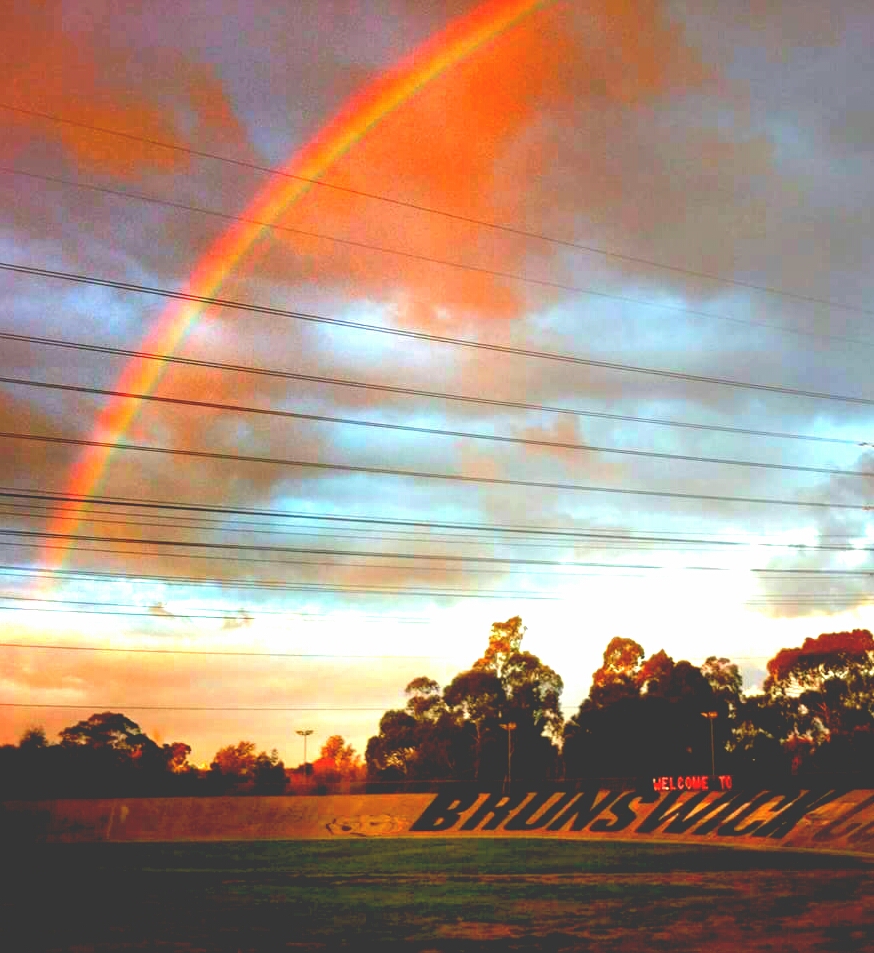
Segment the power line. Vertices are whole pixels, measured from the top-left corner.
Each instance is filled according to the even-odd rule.
[[[547,481],[538,481],[493,477],[477,477],[460,474],[451,474],[347,464],[336,464],[252,455],[247,455],[92,440],[11,432],[0,432],[0,438],[55,444],[163,454],[201,459],[254,463],[307,469],[332,470],[337,472],[401,477],[489,485],[604,493],[635,496],[682,499],[857,510],[868,510],[868,505],[843,503],[687,493],[676,491],[659,491],[612,487],[603,487]]]
[[[0,643],[0,648],[14,648],[60,650],[130,654],[157,654],[207,656],[251,657],[366,659],[445,659],[451,656],[433,655],[365,655],[261,652],[171,649],[133,648],[97,646],[88,646],[16,642],[14,643]],[[762,661],[766,656],[733,656],[728,661]]]
[[[366,525],[406,526],[455,530],[579,538],[585,538],[588,531],[563,529],[558,527],[540,526],[516,526],[505,524],[484,524],[454,521],[429,521],[365,516],[353,514],[331,514],[223,506],[150,499],[136,499],[93,494],[68,494],[38,489],[19,489],[0,486],[0,497],[67,502],[97,507],[107,506],[111,507],[124,506],[133,509],[163,509],[173,512],[177,511],[217,513],[228,515],[249,515],[288,519],[309,519],[333,523],[360,523]],[[829,534],[826,538],[859,538],[859,534]],[[667,531],[661,530],[661,535],[668,535]]]
[[[171,612],[162,607],[148,607],[119,603],[7,595],[1,595],[0,600],[36,603],[40,605],[0,605],[0,611],[23,611],[35,613],[115,616],[149,618],[154,621],[183,622],[195,619],[240,622],[239,628],[260,617],[275,616],[301,621],[337,622],[323,614],[305,619],[298,619],[301,614],[292,610],[271,612],[243,609],[236,614],[219,610],[191,610]],[[851,591],[840,593],[793,593],[776,592],[753,596],[744,600],[744,605],[802,605],[827,606],[836,604],[868,602],[867,594]],[[373,621],[423,625],[432,624],[431,620],[386,616],[359,617],[355,621]],[[46,608],[42,605],[68,605],[76,608]],[[363,656],[338,656],[336,657],[387,658],[395,656]],[[428,656],[401,656],[406,657],[432,657]],[[324,657],[319,654],[311,657]]]
[[[509,234],[515,236],[539,241],[633,264],[643,265],[684,275],[833,308],[871,315],[874,311],[857,306],[849,305],[731,278],[616,252],[508,225],[493,222],[391,197],[296,174],[280,169],[119,131],[9,104],[0,104],[0,108],[16,113],[88,130],[227,164],[276,177],[289,179],[379,202]],[[8,169],[7,171],[91,189],[99,187]]]
[[[399,386],[377,384],[348,379],[298,373],[248,365],[242,365],[100,345],[0,331],[0,339],[60,348],[110,354],[185,366],[201,367],[237,373],[368,390],[379,392],[482,405],[555,414],[565,414],[582,417],[715,432],[853,446],[872,446],[866,441],[742,428],[584,410],[529,402],[511,401]]]
[[[567,573],[517,569],[510,567],[498,569],[437,567],[388,564],[351,563],[316,560],[285,560],[266,557],[246,557],[198,553],[154,552],[139,550],[111,549],[75,546],[71,550],[79,554],[100,554],[116,556],[131,556],[167,559],[191,559],[229,563],[240,563],[266,565],[331,567],[341,569],[395,569],[418,574],[427,573],[441,573],[453,575],[463,572],[466,576],[474,574],[493,575],[514,575],[559,577],[576,579],[592,576],[604,577],[602,573],[575,572]],[[70,547],[48,544],[10,542],[0,541],[2,547],[37,549],[41,551],[71,551]],[[611,578],[628,575],[635,576],[640,574],[610,573]]]
[[[419,588],[327,585],[323,583],[291,583],[279,580],[266,580],[254,581],[245,579],[214,577],[167,575],[86,570],[51,569],[44,567],[7,566],[0,566],[0,574],[42,578],[85,579],[92,581],[117,581],[160,582],[167,585],[195,586],[199,585],[220,586],[261,591],[307,593],[342,593],[367,595],[420,596],[439,598],[517,598],[532,601],[563,601],[563,597],[548,595],[520,589],[507,590],[425,589]]]
[[[73,547],[14,542],[0,540],[0,546],[31,549],[72,551],[79,554],[94,553],[117,556],[133,556],[166,559],[191,559],[250,564],[317,567],[327,567],[343,570],[373,569],[378,570],[396,570],[418,574],[431,573],[454,575],[462,572],[466,575],[506,575],[545,576],[552,578],[580,579],[594,574],[602,577],[602,573],[542,571],[501,566],[501,568],[442,567],[387,563],[367,563],[318,560],[288,560],[255,557],[247,558],[234,555],[210,555],[199,552],[153,552],[146,550],[108,549],[77,546]],[[558,565],[596,565],[600,564],[564,564],[559,561]],[[367,557],[371,553],[361,552],[360,557]],[[147,546],[150,540],[137,540]],[[526,565],[528,561],[520,560],[520,565]],[[180,541],[180,547],[188,545]],[[408,558],[415,559],[415,553]],[[496,560],[497,565],[504,560]]]
[[[435,535],[413,531],[393,533],[374,533],[363,530],[349,533],[339,532],[330,527],[316,526],[297,529],[271,529],[275,524],[267,524],[250,521],[235,521],[230,523],[203,518],[208,525],[192,522],[198,518],[168,516],[169,522],[156,522],[139,519],[115,519],[90,515],[91,510],[86,510],[85,514],[65,515],[74,511],[58,507],[28,507],[26,504],[0,503],[0,515],[21,519],[45,520],[49,518],[71,522],[117,526],[134,526],[140,528],[156,528],[219,533],[227,532],[252,535],[291,536],[320,539],[368,541],[372,540],[413,542],[426,544],[449,543],[460,546],[512,545],[516,549],[549,549],[567,544],[563,538],[537,542],[521,542],[515,537],[464,534],[458,535]],[[582,531],[573,537],[598,542],[605,547],[632,545],[639,541],[644,549],[649,543],[658,542],[699,545],[753,545],[753,541],[699,539],[693,540],[671,537],[655,538]],[[839,551],[855,551],[853,547],[832,547]],[[781,544],[762,541],[759,545],[776,546]],[[792,544],[798,549],[804,544]],[[138,514],[119,514],[133,517]],[[810,548],[824,548],[814,545]]]
[[[693,383],[701,383],[787,395],[865,405],[874,405],[874,399],[836,394],[714,377],[584,358],[577,356],[432,334],[426,332],[392,328],[234,300],[196,294],[151,286],[0,261],[0,270],[37,277],[52,278],[75,283],[130,292],[291,319],[424,341],[518,356],[645,375]]]
[[[77,542],[115,542],[123,544],[139,543],[159,547],[279,552],[353,557],[362,556],[378,558],[433,561],[463,563],[470,562],[478,563],[590,568],[613,568],[643,570],[681,569],[685,571],[736,571],[736,567],[708,566],[672,566],[664,564],[634,564],[532,559],[515,557],[492,557],[471,555],[389,552],[368,552],[273,546],[258,544],[230,543],[132,538],[7,529],[2,528],[0,534],[26,538],[59,539]],[[837,575],[874,575],[874,570],[776,569],[765,567],[744,567],[745,571],[761,573],[787,573]]]
[[[162,620],[169,622],[173,621],[208,620],[217,620],[234,621],[232,616],[211,615],[196,613],[189,613],[182,615],[162,615],[147,611],[121,610],[104,610],[97,608],[79,608],[73,609],[47,608],[31,606],[5,606],[0,606],[0,613],[14,611],[44,614],[83,615],[90,615],[116,617],[131,617],[148,618],[154,621]]]
[[[193,607],[183,612],[172,612],[162,605],[145,606],[138,604],[56,598],[48,598],[40,596],[22,596],[6,594],[0,594],[0,600],[46,604],[57,604],[96,608],[147,609],[149,614],[157,618],[172,618],[181,619],[190,618],[215,619],[227,621],[236,621],[270,616],[287,618],[303,616],[320,619],[325,618],[323,613],[299,613],[294,610],[254,610],[242,607],[229,610],[205,607]],[[407,624],[427,624],[429,620],[405,617],[385,616],[367,617],[373,620],[403,622]],[[4,606],[0,609],[11,608]]]
[[[669,460],[830,475],[873,477],[874,472],[839,469],[701,456],[557,441],[427,427],[306,413],[243,405],[130,392],[79,385],[73,385],[6,377],[0,377],[0,382],[12,385],[156,402],[170,405],[266,416],[311,422],[354,426],[426,435],[496,442],[505,444],[633,456],[654,459]]]
[[[806,331],[707,312],[676,305],[670,305],[570,284],[492,269],[361,241],[349,239],[206,208],[138,193],[94,185],[7,167],[0,166],[0,172],[16,175],[155,205],[194,213],[222,220],[252,224],[274,231],[326,241],[355,248],[392,255],[419,262],[428,263],[565,291],[698,317],[765,329],[773,332],[872,347],[874,343],[836,335]],[[806,301],[806,297],[787,294],[786,296]],[[672,271],[686,271],[671,267]],[[617,256],[632,261],[636,259]],[[743,287],[753,287],[740,282]],[[723,279],[728,283],[735,283],[728,279]]]
[[[856,553],[861,552],[874,552],[872,547],[806,543],[777,542],[756,538],[736,540],[660,535],[634,535],[593,531],[577,531],[566,535],[607,548],[611,544],[618,544],[622,548],[649,548],[641,544],[668,544],[672,546],[766,548]],[[41,512],[5,512],[0,509],[0,514],[30,519],[42,519],[49,517],[79,522],[146,528],[163,528],[212,532],[227,532],[278,535],[321,536],[316,531],[323,528],[328,535],[329,528],[313,527],[302,530],[278,530],[241,528],[234,524],[203,526],[165,522],[148,522],[140,520],[99,519],[89,515],[63,516],[57,514],[67,512],[60,508],[43,508]],[[330,531],[330,539],[410,541],[424,543],[448,543],[476,546],[507,544],[517,548],[554,548],[567,543],[559,538],[550,542],[528,543],[505,537],[491,538],[487,537],[477,538],[405,534],[395,535],[381,533],[350,535]],[[14,506],[0,502],[0,506]]]

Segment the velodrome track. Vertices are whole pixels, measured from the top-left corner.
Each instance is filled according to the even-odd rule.
[[[0,901],[6,947],[24,953],[130,953],[144,949],[233,953],[292,949],[317,953],[377,949],[384,953],[549,953],[676,953],[677,949],[715,953],[824,953],[869,953],[874,947],[874,791],[801,790],[769,791],[514,791],[510,796],[454,787],[439,793],[278,797],[164,798],[6,802],[0,812],[0,842],[10,879]]]
[[[20,801],[3,803],[3,829],[44,842],[150,842],[237,841],[435,837],[535,837],[590,840],[614,839],[695,844],[712,843],[767,849],[815,850],[848,853],[874,858],[874,791],[826,789],[694,791],[638,791],[596,790],[576,792],[516,790],[509,794],[456,788],[438,793],[299,796]]]

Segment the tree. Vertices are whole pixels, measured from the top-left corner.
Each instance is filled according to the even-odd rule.
[[[827,679],[842,678],[853,690],[869,696],[874,676],[874,637],[869,630],[856,630],[822,634],[815,638],[807,638],[800,648],[782,649],[767,663],[768,677],[763,687],[767,694],[784,694],[798,688],[819,691]]]
[[[361,773],[361,759],[351,744],[347,745],[341,735],[333,735],[327,739],[321,749],[320,756],[313,764],[313,774],[320,780],[328,783],[354,779]]]
[[[663,650],[648,658],[633,675],[634,679],[640,690],[654,697],[663,696],[670,692],[675,666],[674,660]]]
[[[874,638],[869,630],[857,630],[825,633],[815,638],[807,638],[800,648],[782,649],[768,663],[768,676],[763,687],[770,706],[781,709],[788,726],[781,743],[791,755],[794,773],[866,771],[870,774],[874,748]]]
[[[559,675],[536,656],[527,652],[518,652],[511,656],[504,666],[502,682],[507,700],[506,712],[510,719],[516,721],[529,721],[538,734],[546,733],[553,738],[560,737],[563,721],[559,704],[564,683]]]
[[[119,796],[123,794],[160,794],[167,790],[171,774],[168,763],[168,748],[158,745],[133,721],[121,713],[105,710],[60,731],[60,744],[45,750],[51,756],[60,788],[75,796]]]
[[[522,639],[527,629],[523,624],[520,616],[515,616],[503,622],[493,622],[488,644],[483,656],[473,664],[474,669],[482,669],[493,672],[498,678],[502,678],[504,667],[512,656],[519,652]]]
[[[286,783],[285,768],[275,748],[268,755],[264,750],[256,754],[256,744],[250,741],[244,740],[218,750],[210,765],[210,770],[216,778],[220,779],[225,787],[251,787],[255,793],[282,793]]]
[[[285,790],[287,780],[284,764],[280,758],[276,749],[272,749],[268,755],[264,750],[256,756],[253,769],[253,791],[257,794],[282,794]]]
[[[485,759],[486,749],[493,749],[506,700],[506,695],[503,684],[495,672],[482,666],[457,674],[443,694],[444,701],[461,727],[469,726],[472,730],[473,752],[473,777],[477,779],[495,774],[492,756]],[[488,771],[483,771],[486,763],[490,766]]]
[[[218,749],[210,765],[211,770],[226,777],[231,777],[243,782],[253,780],[256,760],[255,743],[246,740]]]
[[[48,742],[45,730],[42,726],[34,726],[25,730],[22,735],[19,742],[19,749],[27,751],[34,751],[43,749],[48,746]]]
[[[122,714],[106,711],[92,716],[60,732],[61,745],[67,748],[83,748],[100,751],[110,751],[118,755],[131,759],[139,759],[159,751],[157,744],[148,737],[137,724]]]
[[[633,698],[639,696],[639,673],[644,654],[643,648],[634,640],[615,636],[609,643],[604,652],[602,666],[594,672],[589,698],[595,707],[602,707],[610,705],[621,698]]]
[[[527,630],[518,615],[503,622],[493,623],[486,650],[470,671],[459,674],[444,692],[444,700],[462,721],[473,726],[475,734],[475,777],[482,777],[484,764],[488,762],[487,776],[504,777],[507,769],[507,746],[497,727],[502,724],[513,724],[514,775],[520,778],[544,777],[553,771],[556,760],[554,741],[560,740],[563,723],[559,700],[564,686],[561,677],[534,654],[521,651],[522,640]]]
[[[566,773],[573,777],[641,777],[654,775],[699,773],[710,768],[710,733],[700,713],[717,710],[719,715],[714,726],[716,750],[721,753],[729,737],[728,708],[715,695],[713,687],[700,668],[684,660],[676,662],[662,649],[645,660],[642,647],[631,639],[613,638],[606,648],[602,666],[594,674],[590,694],[566,726],[564,750]]]
[[[407,703],[406,709],[411,716],[419,720],[436,721],[446,712],[447,708],[438,683],[427,677],[419,677],[409,682],[405,689],[405,693],[410,696]]]
[[[177,774],[191,769],[191,765],[188,762],[188,758],[191,752],[191,748],[188,744],[180,742],[176,742],[169,744],[163,744],[162,749],[166,766],[169,771]]]
[[[732,713],[736,711],[740,703],[743,685],[743,679],[737,665],[726,658],[716,658],[716,656],[709,656],[701,666],[701,672],[711,686],[715,696],[723,701]]]
[[[416,719],[405,711],[389,710],[381,717],[378,735],[370,738],[367,745],[365,756],[370,773],[377,777],[386,779],[397,778],[406,778],[411,775],[415,776],[415,764],[419,742]]]

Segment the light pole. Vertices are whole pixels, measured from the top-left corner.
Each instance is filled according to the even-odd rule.
[[[501,727],[507,731],[508,741],[508,761],[507,784],[508,794],[511,784],[511,761],[512,747],[511,743],[512,735],[512,731],[517,727],[515,722],[510,722],[506,723],[502,723]]]
[[[297,734],[303,737],[304,741],[304,774],[306,778],[308,774],[307,755],[307,737],[313,733],[313,729],[306,729],[302,730],[296,730]]]
[[[715,711],[701,712],[702,717],[708,719],[710,726],[711,754],[711,777],[715,777],[715,753],[714,744],[713,725],[714,721],[718,716],[718,712]]]

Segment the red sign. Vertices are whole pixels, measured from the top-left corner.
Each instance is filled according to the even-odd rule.
[[[730,790],[733,785],[732,775],[720,775],[712,778],[708,776],[685,776],[669,777],[665,776],[653,779],[653,791],[663,791],[686,790],[695,791]],[[711,782],[717,782],[719,786],[714,783],[711,788]]]

